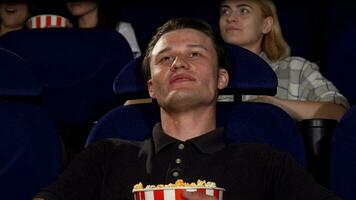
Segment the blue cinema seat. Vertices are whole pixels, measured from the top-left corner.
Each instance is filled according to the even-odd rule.
[[[9,199],[18,200],[31,199],[40,189],[53,181],[61,171],[62,163],[61,143],[56,131],[54,121],[42,107],[38,103],[41,93],[41,86],[28,64],[18,55],[6,49],[0,48],[0,58],[1,62],[0,73],[0,191],[1,199]]]
[[[353,106],[343,117],[338,124],[334,132],[332,144],[332,148],[330,168],[330,189],[339,195],[345,200],[352,200],[356,199],[356,138],[356,106]]]
[[[217,125],[222,126],[226,128],[226,139],[231,139],[237,142],[250,142],[267,143],[279,149],[289,151],[302,165],[306,164],[304,148],[302,139],[297,127],[293,120],[283,111],[277,107],[268,104],[256,103],[223,103],[218,103],[217,112]],[[101,138],[120,138],[134,140],[142,140],[150,136],[153,125],[161,120],[158,107],[154,102],[153,104],[146,104],[132,105],[119,107],[111,111],[101,118],[91,132],[88,138],[87,145]],[[232,63],[241,69],[235,74],[230,74],[233,78],[228,87],[230,91],[241,90],[243,94],[256,94],[257,91],[274,94],[277,86],[277,80],[271,68],[260,58],[256,55],[248,51],[238,47],[229,46],[229,51],[232,55]],[[140,71],[141,67],[142,58],[138,58],[126,66],[118,75],[114,84],[114,89],[117,94],[128,99],[149,97],[146,91],[146,86]],[[250,92],[247,87],[252,87]],[[238,74],[243,72],[248,74]]]
[[[43,85],[43,106],[55,117],[56,121],[63,123],[83,123],[96,120],[103,114],[117,105],[116,98],[112,90],[112,83],[120,69],[133,58],[130,48],[126,40],[119,34],[114,31],[110,31],[97,29],[31,29],[11,32],[1,37],[0,41],[0,45],[18,54],[30,63]]]
[[[208,0],[210,1],[196,0],[192,1],[188,0],[178,0],[168,1],[164,0],[146,1],[142,1],[132,0],[121,4],[119,7],[119,19],[127,22],[131,23],[135,31],[141,50],[145,50],[148,43],[151,38],[154,34],[157,28],[168,20],[172,18],[181,17],[188,17],[197,18],[205,20],[211,24],[215,30],[218,30],[218,23],[219,11],[218,7],[220,0]]]
[[[118,33],[113,31],[98,29],[58,29],[39,29],[23,30],[11,32],[5,35],[0,38],[0,45],[15,52],[23,57],[31,66],[43,86],[42,97],[42,106],[55,120],[57,128],[64,141],[69,160],[79,151],[82,149],[86,138],[95,121],[99,119],[102,115],[120,104],[112,89],[112,84],[116,75],[126,63],[134,59],[131,50],[125,38]]]
[[[349,101],[350,105],[355,105],[356,101],[356,78],[355,80],[356,72],[356,22],[349,24],[346,28],[344,27],[340,33],[336,36],[329,42],[326,66],[325,75],[328,79],[334,83],[334,84],[340,91]],[[356,2],[354,7],[356,8]]]

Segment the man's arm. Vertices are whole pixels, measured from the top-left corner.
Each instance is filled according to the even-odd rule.
[[[293,119],[300,121],[300,120],[317,118],[328,119],[334,119],[339,121],[346,111],[346,110],[343,106],[329,102],[322,102],[304,101],[277,99],[279,98],[268,96],[262,96],[258,98],[250,101],[257,102],[268,103],[279,107],[289,114]]]

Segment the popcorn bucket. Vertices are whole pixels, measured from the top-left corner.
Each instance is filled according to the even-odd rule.
[[[216,197],[219,200],[223,200],[223,193],[226,189],[215,187],[216,188],[200,187],[176,187],[172,188],[157,188],[139,189],[135,189],[133,190],[134,198],[136,200],[185,200],[182,195],[183,191],[194,192],[198,192],[203,193],[207,195]]]
[[[66,18],[62,16],[50,14],[40,14],[42,15],[37,15],[30,18],[27,22],[27,27],[30,29],[51,28],[68,28],[72,26],[70,21]]]

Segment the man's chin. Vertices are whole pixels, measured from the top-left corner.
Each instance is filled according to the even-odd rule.
[[[195,102],[199,101],[200,98],[198,94],[194,94],[186,92],[179,91],[181,92],[176,92],[172,93],[166,98],[164,102],[159,102],[159,103],[163,108],[165,107],[169,108],[168,107],[174,108],[172,107],[179,108],[190,107]]]

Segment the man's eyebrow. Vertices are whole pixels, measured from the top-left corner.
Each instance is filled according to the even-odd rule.
[[[235,6],[238,8],[243,7],[247,7],[252,8],[252,6],[251,5],[242,3],[243,4],[239,4]]]
[[[163,49],[158,52],[157,55],[159,55],[172,49],[169,47],[167,47]]]
[[[192,48],[200,48],[206,51],[208,51],[208,50],[204,45],[198,44],[188,44],[187,47]],[[171,47],[167,47],[159,51],[156,55],[159,56],[159,55],[171,50],[173,49]]]
[[[208,50],[204,45],[198,44],[188,44],[187,46],[191,48],[200,48],[205,50],[208,51]]]
[[[252,8],[252,6],[248,4],[244,3],[240,3],[242,4],[237,4],[236,6],[237,8],[244,7],[248,7]],[[231,6],[226,4],[222,4],[221,6],[220,4],[220,9],[225,8],[231,8]]]

